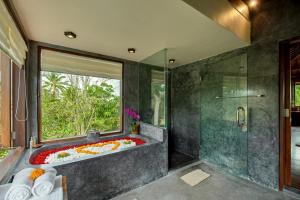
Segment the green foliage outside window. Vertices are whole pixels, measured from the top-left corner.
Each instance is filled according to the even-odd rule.
[[[120,95],[116,94],[115,87],[116,85],[120,85],[120,80],[111,80],[102,78],[49,72],[42,72],[42,96],[41,100],[42,120],[42,140],[54,139],[86,135],[87,132],[91,130],[100,130],[103,132],[115,131],[120,130],[120,121],[121,109]]]
[[[5,149],[1,149],[0,147],[0,160],[4,159],[9,153],[9,150]]]
[[[295,106],[300,106],[300,85],[296,84],[295,87]]]

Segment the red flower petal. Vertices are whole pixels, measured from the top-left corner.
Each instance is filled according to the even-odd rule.
[[[49,154],[55,153],[59,151],[66,150],[73,148],[83,146],[88,144],[82,144],[80,145],[74,145],[66,146],[58,148],[47,150],[40,152],[36,155],[30,158],[30,164],[36,165],[45,164],[45,160]],[[144,141],[138,138],[124,137],[125,138],[120,138],[112,140],[104,140],[100,142],[104,142],[120,140],[124,139],[131,140],[137,144],[135,145],[141,145],[145,143]],[[99,142],[95,142],[93,143],[87,143],[90,144],[95,144]]]

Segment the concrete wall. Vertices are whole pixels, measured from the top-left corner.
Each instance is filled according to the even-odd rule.
[[[171,106],[172,120],[172,132],[171,136],[175,142],[175,149],[194,156],[199,156],[200,140],[200,103],[200,77],[202,72],[208,67],[207,63],[219,63],[225,59],[229,59],[241,53],[247,53],[248,77],[248,91],[254,91],[260,94],[266,94],[265,98],[248,98],[249,121],[247,157],[248,161],[248,176],[251,180],[272,188],[278,188],[279,163],[279,60],[279,42],[296,36],[300,36],[300,2],[296,0],[279,0],[277,1],[261,1],[257,9],[252,15],[252,44],[248,47],[230,52],[197,62],[182,66],[172,70],[172,90],[171,94],[172,98]],[[201,141],[202,144],[208,141]]]
[[[39,47],[53,48],[55,49],[79,53],[83,55],[91,56],[95,57],[117,61],[123,62],[124,72],[123,78],[124,80],[123,84],[124,90],[124,98],[123,102],[125,107],[129,107],[138,111],[139,107],[138,74],[139,72],[138,63],[117,58],[91,53],[59,46],[43,43],[33,41],[29,41],[29,51],[27,67],[27,78],[28,88],[27,86],[28,94],[28,108],[29,120],[27,124],[27,143],[31,135],[37,136],[38,132],[38,104],[37,106],[38,85],[37,81],[38,81],[39,65],[38,56],[39,52],[38,51]],[[130,119],[124,114],[124,131],[126,132],[130,130]]]

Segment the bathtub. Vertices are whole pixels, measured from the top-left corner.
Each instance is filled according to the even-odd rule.
[[[166,175],[168,171],[168,146],[167,131],[147,124],[141,124],[141,135],[128,135],[124,134],[117,136],[101,138],[101,140],[107,140],[125,137],[137,137],[141,139],[146,143],[119,151],[111,153],[84,157],[74,160],[52,164],[34,165],[29,164],[32,157],[42,151],[60,147],[63,145],[79,145],[97,141],[86,140],[88,139],[65,143],[49,144],[31,153],[31,154],[26,160],[25,167],[41,167],[50,166],[55,168],[59,174],[67,177],[68,194],[69,200],[98,200],[111,198],[119,194],[130,190],[148,183],[161,177]]]
[[[71,162],[75,162],[81,160],[92,158],[109,154],[114,153],[118,151],[123,151],[129,149],[127,148],[132,148],[149,143],[150,139],[142,136],[136,135],[125,135],[121,135],[112,137],[103,137],[96,139],[81,139],[77,141],[69,142],[64,142],[58,143],[54,145],[48,145],[41,147],[43,148],[38,149],[31,153],[29,160],[29,164],[33,165],[37,165],[44,166],[42,165],[51,166],[55,166],[61,164],[65,164]],[[93,154],[93,152],[90,154],[86,153],[81,154],[82,156],[78,159],[77,154],[78,148],[99,143],[108,142],[115,142],[116,140],[118,145],[123,148],[97,154]],[[57,161],[57,155],[61,152],[65,152],[63,153],[69,152],[76,156],[75,158],[71,156],[67,156],[63,159]],[[135,146],[132,146],[132,142],[128,147],[118,140],[120,140],[129,140],[135,143]],[[46,158],[52,154],[55,154],[51,157],[55,159],[56,163],[50,163],[46,161]]]

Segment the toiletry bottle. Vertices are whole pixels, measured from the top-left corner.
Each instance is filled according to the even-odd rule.
[[[34,143],[33,137],[31,137],[30,140],[30,153],[31,155],[32,151]]]

